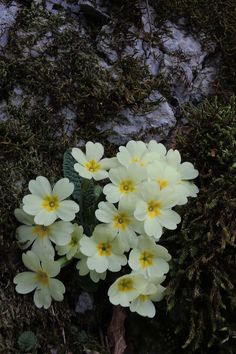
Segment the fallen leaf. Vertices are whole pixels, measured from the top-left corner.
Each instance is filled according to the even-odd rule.
[[[111,321],[108,330],[108,337],[110,340],[111,344],[113,348],[112,354],[122,354],[124,353],[127,346],[124,338],[125,334],[125,328],[124,324],[126,317],[126,313],[125,309],[119,306],[114,306],[113,309],[113,313]]]

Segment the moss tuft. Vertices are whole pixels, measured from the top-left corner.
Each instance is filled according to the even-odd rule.
[[[147,346],[156,352],[162,352],[165,347],[165,353],[171,354],[179,352],[184,353],[210,353],[233,354],[235,350],[234,336],[236,327],[235,313],[236,301],[235,291],[236,281],[235,273],[236,199],[235,177],[236,173],[235,155],[236,141],[236,97],[232,97],[227,105],[216,99],[203,102],[198,108],[186,107],[185,114],[189,115],[190,125],[188,134],[179,135],[176,148],[181,152],[184,161],[191,161],[199,169],[200,175],[198,183],[200,190],[199,196],[184,207],[179,208],[179,212],[182,216],[182,223],[176,232],[166,232],[161,239],[162,244],[167,247],[173,258],[171,266],[170,281],[167,291],[167,315],[165,311],[165,302],[157,304],[157,316],[150,325],[139,318],[138,327],[147,328],[147,334],[137,343],[141,348]],[[135,331],[135,327],[131,331]]]

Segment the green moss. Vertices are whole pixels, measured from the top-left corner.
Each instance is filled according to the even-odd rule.
[[[199,30],[203,30],[209,40],[213,40],[218,46],[218,52],[222,58],[222,63],[220,68],[219,81],[218,86],[216,83],[216,88],[220,94],[227,96],[235,92],[236,72],[235,55],[236,57],[236,30],[235,23],[236,11],[235,0],[211,0],[207,1],[203,0],[150,0],[150,4],[156,9],[159,24],[167,20],[176,20],[182,17],[187,18],[190,26],[194,26]]]
[[[187,107],[184,113],[188,115],[190,122],[188,132],[178,136],[176,148],[180,151],[184,161],[192,161],[200,173],[197,183],[200,189],[199,196],[184,207],[179,207],[179,212],[183,221],[176,232],[165,232],[161,240],[162,244],[167,247],[173,258],[172,261],[167,292],[167,314],[165,301],[157,305],[157,316],[149,325],[146,320],[132,318],[129,327],[131,339],[137,329],[144,328],[143,335],[136,345],[143,349],[139,353],[145,353],[145,346],[156,352],[164,352],[168,354],[179,353],[210,353],[233,354],[235,350],[234,335],[236,326],[235,313],[236,302],[235,289],[236,282],[235,273],[235,241],[236,219],[236,190],[235,186],[236,164],[235,150],[236,146],[236,98],[232,97],[227,105],[216,99],[204,102],[197,108]]]
[[[77,23],[62,16],[50,16],[36,6],[22,11],[15,26],[10,32],[10,41],[7,49],[8,57],[0,57],[0,92],[2,97],[8,101],[15,86],[20,86],[27,96],[18,108],[8,104],[9,120],[0,126],[0,145],[2,157],[5,161],[1,169],[0,221],[1,225],[0,238],[1,261],[0,268],[0,300],[4,317],[0,324],[0,353],[17,353],[16,334],[30,329],[35,332],[43,352],[47,352],[56,345],[59,352],[72,351],[80,352],[82,345],[78,334],[85,327],[89,331],[86,346],[102,351],[96,338],[101,316],[90,320],[76,317],[71,307],[77,287],[69,291],[64,302],[53,306],[55,314],[51,311],[46,313],[36,309],[32,303],[31,294],[27,297],[16,295],[12,281],[14,275],[23,268],[15,238],[16,221],[12,213],[27,192],[28,181],[38,175],[45,175],[53,182],[62,176],[62,155],[68,147],[75,146],[80,139],[104,142],[102,136],[95,132],[94,126],[100,119],[111,119],[125,106],[134,103],[139,110],[139,103],[155,88],[168,96],[168,88],[163,78],[153,79],[137,60],[129,57],[120,61],[113,67],[122,69],[122,75],[115,81],[110,74],[100,68],[95,45],[88,43],[87,39],[79,36],[76,29]],[[235,261],[234,257],[235,215],[235,163],[236,115],[236,102],[233,98],[223,103],[216,100],[206,101],[197,108],[187,107],[185,113],[190,119],[191,128],[188,135],[179,136],[177,146],[185,160],[193,162],[200,171],[199,185],[200,189],[199,197],[180,210],[183,220],[179,231],[163,235],[163,244],[169,248],[173,258],[168,295],[168,314],[165,302],[159,303],[157,319],[147,321],[132,315],[128,321],[128,331],[135,335],[135,341],[130,336],[129,344],[136,352],[145,353],[152,350],[169,354],[178,353],[233,353],[232,337],[236,326],[233,314],[236,300],[233,293]],[[190,22],[208,31],[210,38],[215,38],[223,53],[223,62],[220,87],[227,87],[226,98],[235,84],[235,65],[233,59],[235,48],[235,30],[232,26],[234,10],[231,2],[214,1],[153,1],[161,20],[189,16]],[[118,17],[125,15],[124,22],[118,21],[116,32],[117,36],[134,22],[139,26],[140,15],[135,1],[120,5],[121,1],[116,1],[120,10]],[[63,121],[59,114],[60,108],[72,105],[77,117],[78,128],[70,138],[63,133]],[[53,33],[53,41],[37,59],[22,55],[22,47],[30,48],[49,31]],[[67,22],[73,23],[63,33],[57,30]],[[18,40],[15,32],[21,29],[27,34]],[[121,35],[118,48],[125,44],[125,37]],[[115,152],[115,148],[106,143],[109,153]],[[64,342],[61,327],[65,329],[67,346]],[[141,325],[145,335],[140,339]],[[206,11],[206,7],[212,7],[212,12]],[[49,103],[45,104],[45,97],[49,97]],[[47,337],[49,327],[51,335]],[[135,12],[130,11],[135,5]]]
[[[78,34],[78,22],[61,16],[49,16],[39,8],[32,6],[32,8],[23,8],[14,27],[10,31],[9,43],[6,49],[7,56],[0,57],[1,96],[8,102],[7,111],[8,120],[0,125],[0,138],[1,158],[5,161],[0,172],[1,185],[0,206],[0,250],[1,254],[0,273],[0,300],[4,317],[0,322],[0,353],[17,353],[17,338],[25,329],[35,331],[41,351],[47,352],[55,346],[60,354],[68,350],[81,352],[82,345],[76,334],[86,327],[88,337],[85,348],[97,350],[102,353],[104,349],[97,338],[101,317],[90,320],[75,315],[71,305],[76,300],[72,292],[79,293],[79,286],[71,291],[68,280],[70,275],[65,277],[67,286],[67,293],[63,304],[54,303],[53,307],[54,311],[44,312],[33,307],[32,294],[21,296],[16,293],[12,281],[17,272],[25,270],[21,261],[21,252],[18,248],[15,238],[15,231],[18,224],[14,217],[14,209],[19,206],[23,196],[28,193],[27,187],[29,180],[43,174],[53,182],[62,177],[62,158],[66,149],[76,145],[80,139],[104,142],[94,128],[95,124],[101,119],[113,118],[122,107],[141,100],[149,94],[151,90],[159,84],[158,80],[153,80],[141,66],[137,60],[127,58],[118,63],[123,72],[119,80],[115,81],[110,74],[101,69],[95,46]],[[69,137],[64,134],[64,122],[59,111],[66,106],[72,106],[77,118],[78,129]],[[30,49],[49,32],[53,33],[53,40],[36,59],[24,54],[24,49]],[[15,87],[19,87],[23,90],[22,103],[16,107],[12,104],[10,98]],[[62,328],[64,327],[67,344],[63,340]],[[112,152],[112,147],[106,143],[107,150]],[[65,25],[68,27],[63,31],[58,29]],[[47,333],[50,327],[50,339]],[[70,331],[73,325],[74,332]],[[20,40],[18,35],[21,30]]]

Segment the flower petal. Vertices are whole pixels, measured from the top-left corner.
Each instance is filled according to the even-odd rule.
[[[175,211],[171,210],[163,210],[159,216],[158,217],[159,220],[162,226],[166,227],[168,229],[173,230],[177,228],[177,224],[179,224],[181,220],[181,217]]]
[[[89,171],[83,166],[78,163],[77,163],[75,164],[74,165],[74,169],[78,174],[84,178],[89,179],[91,179],[93,175],[91,175],[93,174]]]
[[[75,215],[79,210],[80,209],[78,204],[71,200],[65,200],[60,202],[60,206],[56,211],[57,216],[64,221],[72,221],[75,217]]]
[[[95,254],[96,252],[96,244],[91,237],[84,236],[80,241],[80,250],[83,254],[87,256],[91,256]]]
[[[82,276],[84,276],[88,274],[89,273],[89,269],[87,265],[87,257],[82,258],[77,264],[76,267],[79,271],[79,274]]]
[[[145,219],[147,215],[147,203],[143,202],[145,201],[139,200],[136,205],[136,208],[134,212],[134,216],[137,220],[141,221],[145,220]]]
[[[41,209],[42,210],[38,213],[37,214],[34,219],[35,223],[39,225],[49,226],[50,225],[57,219],[57,215],[55,211],[48,212],[47,210]]]
[[[98,204],[98,208],[95,212],[96,218],[100,221],[105,223],[109,223],[113,221],[114,216],[118,213],[118,211],[114,205],[110,203],[105,202],[101,202]]]
[[[19,274],[14,277],[13,282],[18,285],[16,285],[16,291],[21,294],[26,294],[34,290],[37,286],[37,282],[35,277],[35,273],[31,272],[24,272]]]
[[[49,308],[51,304],[51,299],[52,301],[49,291],[49,289],[47,288],[40,289],[36,289],[36,290],[34,294],[34,302],[36,306],[36,307],[40,308],[44,307],[43,308],[47,309]]]
[[[31,180],[29,183],[29,189],[32,194],[38,196],[42,198],[46,196],[51,195],[52,191],[52,189],[50,183],[47,178],[46,178],[42,176],[39,176],[35,179],[37,180]]]
[[[189,180],[193,179],[197,177],[199,173],[194,167],[192,163],[186,162],[185,162],[180,165],[179,171],[181,175],[181,178],[185,180]]]
[[[62,301],[64,297],[63,296],[64,292],[65,294],[65,287],[63,283],[57,279],[50,279],[49,284],[49,290],[51,295],[54,300],[58,301]]]
[[[121,197],[121,193],[119,191],[118,187],[112,184],[113,183],[108,183],[110,184],[105,185],[103,191],[103,192],[106,196],[107,201],[111,203],[115,203],[119,201]]]
[[[102,157],[104,154],[104,148],[102,144],[98,143],[93,143],[89,141],[89,142],[86,143],[86,156],[88,160],[92,160],[99,161]]]
[[[17,220],[23,224],[28,225],[33,225],[34,223],[34,218],[33,216],[26,213],[23,209],[19,208],[17,208],[16,210],[15,208],[14,214]]]
[[[42,269],[47,273],[49,277],[53,277],[57,276],[60,272],[60,265],[58,261],[55,261],[51,259],[46,258],[42,259]]]
[[[74,184],[70,182],[68,178],[64,178],[57,181],[57,182],[53,188],[53,194],[58,196],[60,200],[63,200],[67,198],[73,193],[74,189]]]
[[[39,212],[40,212],[42,204],[42,198],[38,196],[30,194],[31,195],[26,195],[23,199],[23,204],[24,202],[23,209],[27,214],[31,215],[35,215]]]
[[[65,245],[69,243],[71,239],[71,235],[73,231],[73,225],[69,222],[59,221],[57,222],[56,222],[50,226],[50,239],[57,245],[61,246]]]
[[[158,241],[161,236],[163,232],[162,228],[160,224],[156,218],[152,219],[149,219],[145,220],[144,225],[144,229],[148,236],[154,236]]]
[[[99,180],[106,179],[108,176],[108,172],[104,170],[100,170],[96,172],[95,172],[92,174],[94,179],[97,181]]]
[[[47,257],[51,259],[54,259],[55,253],[54,248],[51,243],[51,242],[48,237],[42,238],[44,239],[38,238],[36,239],[32,246],[32,250],[41,260],[43,257]]]
[[[33,226],[21,225],[23,226],[18,227],[16,231],[16,236],[17,240],[21,243],[24,243],[28,241],[28,246],[33,243],[37,236],[33,234]]]
[[[84,153],[83,153],[81,149],[77,148],[73,148],[71,153],[74,159],[80,163],[78,164],[85,165],[83,164],[87,162],[87,160]]]
[[[29,269],[35,272],[37,272],[40,268],[41,270],[40,260],[38,256],[33,252],[31,251],[29,251],[22,255],[22,260],[25,266]]]
[[[95,256],[88,257],[87,261],[87,265],[90,270],[96,270],[97,273],[101,273],[105,272],[108,269],[109,265],[109,261],[106,256],[102,256],[94,255]]]

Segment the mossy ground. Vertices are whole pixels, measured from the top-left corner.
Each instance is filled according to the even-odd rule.
[[[43,175],[54,181],[62,176],[62,157],[66,149],[77,144],[80,139],[104,142],[109,155],[115,152],[115,148],[107,143],[104,136],[97,133],[94,128],[95,123],[101,119],[111,119],[123,106],[140,100],[157,87],[167,90],[162,80],[154,81],[136,60],[128,59],[122,62],[123,74],[119,81],[115,83],[110,75],[99,67],[96,49],[84,38],[80,38],[72,27],[62,33],[58,32],[58,27],[66,22],[61,16],[48,16],[36,7],[25,7],[10,34],[10,41],[6,50],[9,55],[0,57],[0,96],[9,102],[8,109],[9,120],[0,126],[1,171],[0,222],[0,303],[1,307],[0,324],[0,353],[18,353],[17,338],[22,331],[31,329],[38,337],[38,353],[50,353],[50,348],[56,348],[59,353],[82,353],[84,347],[106,353],[101,333],[106,329],[111,309],[107,303],[95,305],[95,312],[84,316],[75,314],[74,309],[77,294],[84,285],[71,275],[71,269],[61,275],[65,280],[69,277],[73,282],[62,305],[55,303],[49,311],[38,310],[32,305],[32,295],[22,296],[15,293],[12,279],[17,272],[24,269],[21,262],[21,253],[15,241],[15,231],[17,224],[13,212],[27,191],[28,181],[38,175]],[[165,300],[157,306],[159,314],[154,320],[143,320],[134,315],[128,318],[127,340],[129,344],[128,354],[153,352],[158,353],[234,353],[236,324],[234,315],[236,301],[233,292],[235,281],[235,202],[236,198],[235,179],[236,100],[232,97],[236,81],[234,57],[236,53],[236,36],[234,23],[236,12],[234,1],[203,1],[187,0],[161,1],[151,1],[156,8],[161,21],[182,16],[189,18],[189,23],[205,30],[210,37],[217,41],[223,60],[216,92],[219,97],[213,97],[196,108],[187,106],[184,113],[189,116],[189,133],[177,134],[176,145],[185,159],[194,163],[201,173],[198,182],[200,189],[199,197],[180,211],[183,221],[177,232],[168,233],[163,241],[170,251],[173,258],[167,301],[167,312]],[[123,19],[117,23],[117,31],[125,30],[127,23],[138,23],[140,18],[135,2],[116,1],[119,11],[115,13]],[[22,46],[31,46],[49,31],[53,32],[54,42],[37,58],[22,56]],[[78,125],[72,136],[68,137],[64,132],[60,109],[73,103]],[[9,99],[15,86],[20,86],[26,95],[34,97],[34,105],[25,97],[19,107],[12,106]],[[18,41],[15,34],[19,27],[32,35]],[[48,62],[48,57],[57,56],[57,61]],[[45,96],[50,96],[50,104],[45,104]]]

